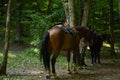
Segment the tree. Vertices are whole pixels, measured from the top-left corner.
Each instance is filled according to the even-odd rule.
[[[52,0],[48,0],[48,4],[47,8],[48,6],[47,10],[47,14],[51,13],[52,9],[51,10],[52,6],[51,8],[52,2]]]
[[[17,43],[23,43],[22,37],[23,35],[23,28],[21,24],[21,18],[22,20],[21,14],[22,16],[22,10],[21,12],[22,6],[23,6],[21,1],[17,0],[17,6],[15,12],[16,10],[16,37],[14,42]]]
[[[9,44],[9,40],[10,26],[10,12],[11,4],[11,0],[9,0],[8,4],[7,17],[6,22],[6,26],[5,39],[5,48],[3,56],[3,60],[1,65],[0,68],[0,75],[6,75],[7,61],[8,56]]]
[[[69,21],[70,27],[76,27],[76,23],[75,14],[75,1],[73,0],[68,0],[69,8]]]
[[[1,5],[0,3],[1,9],[0,10],[1,14],[0,14],[2,17],[3,13],[4,2],[5,1],[1,0]]]
[[[119,12],[119,23],[120,21],[120,0],[118,0],[118,4]]]
[[[85,0],[84,4],[84,8],[82,20],[81,26],[86,27],[87,27],[88,23],[88,18],[89,14],[90,4],[91,1],[89,0]]]
[[[116,55],[114,47],[114,25],[113,27],[114,22],[113,24],[114,20],[113,17],[114,19],[113,12],[113,0],[110,0],[110,5],[109,3],[110,10],[109,14],[110,13],[109,17],[110,15],[109,22],[109,27],[111,38],[111,45],[110,43],[111,47],[111,55],[114,56]]]
[[[70,23],[69,22],[70,19],[69,18],[69,13],[68,4],[68,0],[61,0],[62,2],[62,3],[66,17],[66,22]]]
[[[84,4],[84,8],[83,13],[81,25],[83,27],[87,27],[88,23],[88,18],[89,14],[90,4],[91,0],[85,0]],[[85,52],[87,48],[87,44],[86,46],[82,46],[82,50],[80,51],[80,55],[79,53],[77,57],[79,58],[77,58],[78,60],[77,59],[78,63],[79,66],[85,65],[85,61],[84,56],[85,58]],[[84,38],[84,40],[85,40],[85,39]]]
[[[118,0],[118,4],[119,10],[119,16],[120,14],[120,0]]]

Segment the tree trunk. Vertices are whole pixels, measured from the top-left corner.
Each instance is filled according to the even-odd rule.
[[[21,13],[22,5],[22,4],[19,0],[17,1],[19,5],[17,7],[16,14],[17,12],[16,17],[16,37],[14,42],[17,43],[21,43],[19,44],[23,43],[22,36],[24,35],[23,32],[23,27],[21,25],[21,17],[22,11]]]
[[[87,27],[88,23],[88,19],[90,6],[90,0],[85,0],[84,5],[83,15],[82,19],[81,26],[86,27]],[[78,60],[78,65],[81,66],[85,65],[85,59],[84,61],[85,53],[85,52],[87,48],[87,46],[83,46],[82,48],[83,48],[78,57],[80,58],[79,62]],[[79,56],[80,56],[81,57],[79,57]]]
[[[85,52],[87,48],[87,45],[85,44],[87,44],[85,40],[85,38],[83,38],[80,40],[79,47],[80,54],[76,55],[79,56],[77,58],[77,62],[78,66],[82,66],[85,65],[85,60],[84,62],[85,58],[84,59],[85,55]]]
[[[69,23],[70,21],[69,15],[68,2],[67,0],[61,0],[62,2],[63,7],[65,12],[66,18],[66,22]]]
[[[81,26],[86,27],[87,27],[88,23],[89,10],[90,6],[90,0],[85,0],[84,4],[84,8],[82,20]]]
[[[22,37],[23,35],[23,29],[21,25],[21,20],[19,19],[17,19],[16,24],[16,38],[14,42],[17,43],[21,43],[19,44],[23,43]]]
[[[109,25],[110,25],[109,28],[111,36],[111,55],[114,56],[116,55],[114,47],[114,39],[115,41],[114,36],[114,28],[113,23],[114,25],[113,20],[114,22],[113,15],[113,0],[110,0],[110,6],[109,4],[110,8],[110,12]]]
[[[120,16],[120,0],[118,0],[118,2],[119,14]]]
[[[69,8],[69,13],[70,21],[69,19],[70,23],[69,21],[70,27],[76,27],[75,12],[75,8],[74,4],[75,6],[75,1],[73,0],[68,0]]]
[[[1,6],[1,16],[3,16],[4,12],[4,0],[2,0],[0,6],[1,4],[0,8]]]
[[[119,24],[120,22],[120,0],[118,0],[118,4],[119,12]]]
[[[47,10],[47,14],[50,14],[52,10],[51,9],[52,0],[48,0],[48,5]]]
[[[10,12],[11,4],[11,0],[9,0],[8,5],[7,15],[6,26],[5,39],[5,48],[3,56],[3,60],[1,65],[0,68],[0,75],[6,75],[7,63],[8,54],[9,46],[9,41],[10,27]]]

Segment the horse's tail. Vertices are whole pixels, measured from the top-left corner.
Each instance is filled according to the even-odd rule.
[[[43,63],[46,70],[50,68],[50,55],[48,51],[48,46],[49,36],[49,32],[46,32],[43,36],[42,41],[40,53],[42,53],[40,55],[43,59]]]

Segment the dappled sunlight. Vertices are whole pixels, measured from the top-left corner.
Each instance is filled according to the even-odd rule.
[[[10,52],[8,54],[9,57],[14,58],[16,57],[16,55]]]
[[[114,46],[115,50],[115,52],[119,53],[120,51],[120,50],[119,46],[115,44]],[[103,45],[105,47],[110,48],[111,47],[110,44],[104,42]]]
[[[33,70],[35,71],[32,70],[27,72],[30,74],[30,73],[33,74],[43,74],[45,72],[38,70]]]
[[[17,56],[11,52],[9,52],[8,55],[8,57],[13,58],[15,58]],[[0,57],[3,57],[3,53],[0,52]]]
[[[0,57],[4,56],[3,55],[0,51]]]
[[[119,46],[115,46],[115,52],[120,53],[120,49]]]
[[[107,43],[103,43],[103,46],[106,47],[110,47],[110,44]]]
[[[34,52],[38,53],[36,52],[39,52],[39,50],[40,49],[36,48],[35,47]]]

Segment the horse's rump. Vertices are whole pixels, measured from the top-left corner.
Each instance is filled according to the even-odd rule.
[[[59,27],[53,27],[53,28],[49,30],[50,36],[50,42],[51,46],[53,49],[57,49],[58,50],[59,49],[64,51],[74,49],[76,45],[76,40],[78,40],[79,39],[77,34],[74,36],[65,32],[64,32],[63,28]]]

